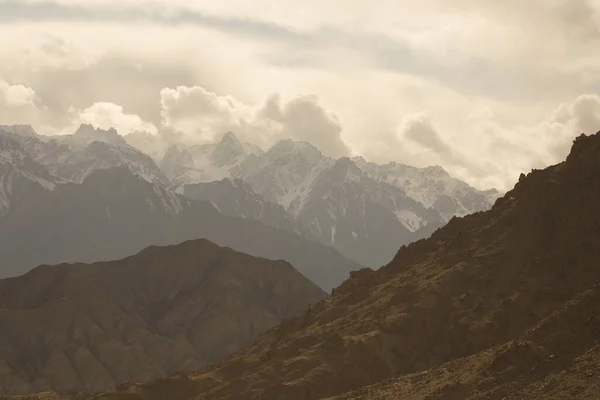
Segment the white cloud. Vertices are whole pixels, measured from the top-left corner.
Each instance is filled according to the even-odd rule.
[[[142,120],[139,116],[125,113],[122,106],[116,104],[105,102],[98,102],[78,113],[78,117],[77,126],[80,123],[93,125],[96,128],[105,129],[114,128],[122,135],[126,135],[133,132],[147,132],[151,134],[156,135],[158,131],[156,127],[152,124]]]
[[[582,133],[593,134],[600,130],[600,96],[593,94],[579,96],[571,102],[560,106],[544,120],[534,125],[508,128],[502,125],[490,110],[473,113],[465,122],[460,142],[451,141],[441,128],[436,127],[426,114],[418,114],[407,116],[398,128],[396,147],[392,147],[404,159],[409,160],[412,164],[424,166],[434,164],[443,165],[453,174],[479,187],[496,187],[502,190],[510,189],[520,174],[536,168],[543,168],[562,161],[566,158],[575,137]]]
[[[341,137],[342,127],[337,116],[320,105],[316,95],[296,97],[283,105],[279,95],[271,95],[260,110],[259,116],[265,119],[264,123],[268,124],[272,121],[279,124],[281,128],[280,134],[285,137],[289,137],[296,140],[308,141],[321,149],[324,153],[335,157],[348,156],[349,150]]]
[[[28,86],[20,84],[14,84],[0,79],[0,124],[23,124],[38,125],[45,119],[47,111],[46,108],[38,104],[39,100],[34,89]]]
[[[213,140],[217,136],[229,130],[239,130],[242,123],[251,119],[254,113],[252,108],[240,102],[232,96],[219,96],[200,87],[190,87],[180,86],[175,89],[165,88],[160,93],[161,100],[163,124],[168,127],[187,135],[192,139],[200,142]]]
[[[23,85],[11,85],[6,82],[0,80],[0,94],[3,98],[4,101],[7,106],[11,107],[34,106],[34,101],[36,97],[35,91],[31,88]]]
[[[349,151],[340,136],[342,128],[336,116],[320,105],[317,96],[299,96],[283,104],[279,95],[272,95],[261,105],[248,105],[231,96],[220,96],[201,87],[185,87],[181,86],[174,89],[166,88],[161,91],[162,116],[164,126],[175,131],[185,134],[187,142],[205,142],[214,140],[227,131],[233,131],[244,140],[266,147],[283,138],[308,141],[320,148],[325,153],[337,157],[347,155]]]

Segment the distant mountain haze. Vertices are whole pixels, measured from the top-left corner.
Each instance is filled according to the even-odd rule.
[[[359,264],[349,261],[333,249],[305,239],[294,233],[276,229],[252,220],[225,216],[208,202],[191,200],[141,178],[125,167],[94,171],[80,184],[70,183],[25,199],[0,221],[0,249],[3,276],[13,276],[21,274],[40,264],[53,264],[63,262],[87,262],[118,259],[134,253],[150,245],[174,244],[194,238],[206,238],[220,245],[227,246],[241,252],[271,259],[282,259],[291,263],[316,284],[328,291],[346,279],[350,271],[360,268]]]
[[[171,144],[159,164],[162,169],[174,185],[178,186],[191,183],[210,182],[227,178],[232,176],[232,170],[240,165],[248,156],[262,153],[261,149],[249,143],[241,143],[232,132],[227,132],[219,142],[201,145],[185,146],[178,144]]]
[[[205,183],[190,184],[182,186],[181,191],[186,197],[191,199],[207,201],[214,205],[223,215],[236,216],[256,220],[273,227],[284,230],[297,233],[306,237],[310,233],[301,231],[294,217],[290,214],[280,205],[267,201],[255,192],[244,181],[236,179],[222,179],[224,180]]]
[[[295,221],[296,226],[293,230],[312,240],[335,248],[347,257],[367,266],[378,267],[388,262],[399,246],[428,236],[453,217],[489,209],[500,194],[494,190],[482,192],[457,179],[450,177],[441,167],[417,168],[394,163],[383,165],[369,163],[361,158],[335,160],[325,156],[315,147],[308,143],[282,140],[265,152],[242,143],[230,132],[223,136],[221,142],[188,148],[176,145],[170,147],[159,165],[175,185],[181,187],[180,192],[190,196],[209,200],[230,215],[242,216],[273,224],[273,217],[257,213],[251,209],[261,203],[261,209],[273,208],[268,203],[280,205]],[[224,195],[210,192],[222,190],[205,184],[225,179],[242,181],[247,188],[238,192],[239,198],[231,191],[226,200]],[[252,206],[247,201],[248,187],[255,192]],[[213,157],[218,148],[220,157]],[[279,215],[278,219],[290,219]],[[233,188],[239,184],[229,183]]]
[[[3,157],[3,169],[18,172],[20,179],[4,178],[1,192],[0,233],[11,237],[4,245],[11,263],[2,266],[3,276],[19,274],[42,263],[107,260],[127,256],[151,244],[170,244],[189,239],[204,237],[254,255],[287,259],[327,291],[347,277],[347,272],[362,265],[378,268],[390,260],[399,246],[427,237],[451,218],[489,208],[499,194],[495,191],[481,192],[450,176],[440,167],[420,169],[399,164],[377,165],[358,158],[330,159],[309,143],[282,140],[266,151],[237,139],[234,133],[228,131],[218,142],[191,146],[161,143],[160,137],[139,132],[122,137],[115,129],[104,130],[83,124],[71,135],[46,137],[25,126],[0,127],[0,137],[17,143],[23,156],[36,163],[35,172],[25,171],[14,162]],[[303,241],[306,245],[287,245],[291,250],[280,249],[278,244],[261,239],[255,233],[265,228],[249,220],[286,232],[284,238]],[[309,243],[311,248],[332,247],[327,258],[302,255],[299,250]],[[237,224],[247,227],[253,239],[244,238],[232,227]],[[26,239],[40,251],[27,251],[15,238]],[[40,190],[45,189],[39,195],[25,196],[27,192]],[[97,172],[120,167],[119,173]],[[197,206],[197,200],[206,201],[209,205]],[[195,202],[186,201],[181,194]],[[334,256],[337,251],[345,257]]]

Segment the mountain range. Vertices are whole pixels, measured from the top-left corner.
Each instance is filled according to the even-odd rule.
[[[266,225],[287,231],[297,233],[305,237],[308,237],[308,232],[302,232],[295,220],[283,207],[275,203],[265,201],[263,197],[254,192],[251,187],[243,181],[238,179],[222,179],[224,180],[205,183],[189,184],[180,188],[179,192],[191,199],[205,201],[209,202],[213,205],[224,215],[234,216],[259,221]]]
[[[31,161],[17,165],[14,157],[3,156],[0,218],[6,219],[13,205],[28,203],[27,213],[36,214],[35,221],[22,211],[9,222],[0,220],[0,231],[15,230],[15,237],[24,237],[31,231],[46,250],[35,253],[18,247],[8,248],[11,265],[2,265],[3,276],[24,272],[40,263],[105,260],[109,257],[123,257],[152,244],[165,244],[196,238],[204,225],[203,236],[224,245],[236,244],[241,241],[219,242],[207,226],[183,213],[178,217],[197,227],[186,234],[167,234],[166,222],[153,226],[140,224],[144,213],[133,208],[149,209],[147,203],[169,205],[169,199],[180,199],[180,194],[196,201],[208,201],[220,214],[241,219],[252,220],[334,249],[357,264],[340,268],[346,272],[323,273],[316,282],[328,291],[346,277],[347,269],[363,265],[378,267],[389,261],[399,246],[428,236],[452,217],[487,209],[499,194],[495,191],[481,192],[458,180],[452,178],[439,167],[420,169],[393,164],[381,166],[356,158],[330,159],[309,143],[282,140],[265,152],[253,145],[241,142],[229,131],[219,142],[192,146],[172,145],[168,148],[158,137],[138,132],[122,137],[114,129],[104,130],[83,124],[74,134],[50,137],[38,134],[29,126],[1,126],[2,150],[19,147],[20,157]],[[94,196],[119,196],[115,192],[124,182],[104,183],[102,194],[90,182],[100,183],[107,178],[87,180],[97,171],[121,167],[152,185],[131,198],[115,197],[114,201],[133,210],[120,222],[113,221],[114,226],[146,226],[147,231],[139,232],[130,227],[122,231],[134,234],[129,238],[119,233],[120,244],[101,243],[91,233],[105,228],[97,215],[108,215],[109,204],[99,204]],[[52,224],[66,226],[92,212],[87,207],[94,209],[94,224],[78,228],[80,237],[72,239],[68,230],[52,239],[47,227],[35,227],[36,221],[52,220]],[[299,260],[285,258],[305,273],[307,262],[296,265]],[[281,256],[267,251],[252,254],[267,257]],[[58,212],[63,220],[43,215]],[[47,198],[48,204],[55,204],[54,209],[37,198]],[[73,196],[68,202],[60,196]],[[25,192],[37,193],[24,197]],[[72,204],[68,209],[60,205]],[[49,250],[55,246],[63,250]],[[249,249],[242,245],[241,252]]]
[[[162,158],[159,164],[162,170],[166,172],[171,181],[177,186],[184,184],[214,181],[232,177],[232,170],[240,165],[248,156],[261,154],[262,150],[256,146],[240,142],[233,133],[227,132],[219,142],[186,147],[174,144],[170,146]]]
[[[600,393],[597,376],[600,364],[600,269],[600,212],[600,134],[576,138],[566,162],[521,176],[519,182],[488,211],[453,219],[427,239],[401,247],[391,262],[377,271],[367,268],[356,271],[328,297],[263,334],[249,347],[192,373],[179,374],[145,383],[133,382],[101,394],[68,396],[45,393],[34,399],[157,400],[219,399],[332,400],[405,398],[410,399],[595,399]]]
[[[217,360],[249,344],[261,333],[284,319],[302,312],[307,305],[323,299],[326,294],[286,262],[257,258],[217,246],[205,240],[195,240],[168,247],[149,247],[138,254],[121,260],[88,265],[68,264],[39,267],[20,277],[0,280],[0,394],[22,394],[48,390],[93,392],[108,389],[119,383],[130,380],[148,380],[176,372],[196,370],[206,363]]]
[[[171,145],[158,164],[179,192],[204,199],[209,199],[230,215],[256,219],[271,224],[275,221],[294,220],[296,226],[289,229],[319,243],[336,248],[343,255],[364,265],[379,267],[390,260],[398,246],[426,237],[453,217],[489,209],[500,194],[496,190],[478,191],[466,183],[452,177],[440,167],[416,168],[394,163],[383,165],[367,162],[360,157],[335,159],[327,157],[309,143],[282,140],[266,151],[247,143],[240,142],[230,131],[217,143],[187,147],[179,145]],[[256,213],[257,208],[277,213],[278,216]],[[141,150],[149,148],[139,141],[130,141]],[[244,190],[233,193],[235,187],[240,188],[239,181],[243,182]],[[231,181],[220,185],[205,185],[224,180]],[[225,198],[222,191],[227,185],[231,189]],[[248,204],[248,195],[254,199]],[[281,207],[288,215],[283,217]]]
[[[124,166],[116,168],[95,170],[80,184],[70,183],[57,186],[53,191],[45,190],[20,199],[18,206],[0,220],[0,237],[1,271],[4,276],[19,275],[41,264],[52,264],[64,262],[88,262],[119,259],[139,251],[148,246],[174,244],[190,239],[203,238],[251,255],[277,260],[282,259],[291,263],[306,276],[325,290],[329,291],[343,281],[351,271],[360,268],[359,264],[349,261],[333,249],[306,239],[294,233],[273,228],[253,220],[224,216],[209,202],[192,200],[143,179]]]

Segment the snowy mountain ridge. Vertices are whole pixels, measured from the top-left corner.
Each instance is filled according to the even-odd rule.
[[[187,147],[180,144],[170,144],[159,164],[166,175],[175,186],[179,186],[188,184],[203,183],[218,181],[227,178],[234,177],[232,171],[250,156],[262,154],[262,150],[255,145],[240,142],[233,133],[227,132],[219,142],[195,145]]]
[[[31,158],[40,164],[45,166],[49,172],[59,180],[80,183],[94,170],[111,168],[121,166],[126,166],[134,173],[140,176],[149,182],[169,186],[170,182],[150,157],[129,145],[114,129],[104,130],[95,128],[91,125],[81,125],[74,134],[51,136],[38,135],[30,126],[0,126],[0,131],[4,137],[8,137],[19,143]]]
[[[122,138],[115,129],[104,130],[83,124],[73,135],[44,137],[26,126],[8,127],[2,135],[20,146],[21,153],[12,153],[7,144],[0,146],[2,161],[31,182],[37,182],[48,189],[54,184],[67,181],[82,184],[93,171],[124,167],[148,182],[194,199],[207,201],[224,215],[256,220],[273,227],[295,233],[324,245],[333,247],[346,256],[364,265],[377,266],[389,261],[399,246],[426,237],[454,217],[489,209],[499,194],[496,190],[479,191],[464,182],[452,177],[440,166],[417,168],[393,162],[382,166],[359,157],[334,159],[326,156],[317,148],[309,143],[282,139],[265,152],[253,145],[241,142],[232,132],[225,133],[218,142],[188,146],[173,144],[166,147],[161,137],[142,133],[131,134]],[[169,195],[162,204],[148,203],[148,207],[168,208],[169,213],[177,214],[181,206]],[[20,167],[19,160],[25,156],[43,169],[44,173],[27,172]],[[150,149],[154,158],[138,149],[134,145]],[[159,162],[155,162],[162,147],[166,149]]]
[[[315,147],[309,143],[283,139],[264,152],[248,144],[243,144],[229,131],[219,142],[188,147],[173,144],[160,163],[161,168],[176,186],[187,184],[213,182],[228,178],[243,180],[266,199],[282,206],[293,215],[297,215],[307,200],[315,180],[321,173],[335,164],[336,160],[324,155]],[[436,209],[446,222],[454,216],[462,216],[489,208],[500,195],[496,190],[480,191],[460,180],[452,177],[440,166],[418,168],[394,162],[382,165],[367,161],[361,157],[354,157],[348,160],[376,180],[398,187],[414,200],[420,202],[423,206]]]
[[[55,189],[57,184],[62,183],[61,180],[51,175],[45,167],[32,159],[21,144],[12,138],[10,133],[0,130],[0,219],[4,216],[14,207],[18,204],[22,197],[33,191],[38,192],[43,190],[52,191]]]
[[[296,231],[323,244],[334,247],[347,256],[361,263],[373,266],[388,261],[398,246],[425,237],[454,217],[488,209],[500,194],[494,190],[482,193],[464,182],[452,177],[441,167],[416,168],[396,163],[381,165],[368,162],[361,157],[333,159],[324,155],[310,143],[282,139],[265,152],[244,152],[234,133],[227,133],[219,143],[189,147],[173,146],[165,155],[160,165],[175,186],[188,186],[204,184],[201,195],[211,199],[217,207],[222,207],[209,184],[225,179],[242,181],[265,201],[281,206],[297,223]],[[223,164],[217,164],[212,156],[216,148],[225,155]],[[239,190],[237,195],[231,190],[231,196],[239,196],[240,204],[248,204],[248,196]],[[224,209],[237,209],[237,216],[252,215],[238,207],[228,206]],[[262,220],[261,216],[255,213],[251,218]],[[386,237],[381,237],[380,232],[385,232]]]
[[[386,182],[402,189],[407,195],[421,203],[425,206],[435,208],[441,215],[446,222],[454,216],[460,217],[478,211],[482,211],[490,207],[501,194],[497,190],[479,191],[463,181],[452,177],[440,166],[432,166],[424,168],[419,168],[392,162],[384,165],[368,162],[361,157],[355,157],[351,159],[364,171],[368,173],[375,179]]]
[[[233,170],[233,176],[246,182],[256,191],[268,200],[281,205],[293,215],[297,215],[310,193],[314,180],[325,170],[335,163],[334,159],[324,156],[317,148],[306,142],[295,142],[291,140],[284,140],[277,143],[269,150],[262,154],[249,157],[237,168]]]
[[[106,130],[95,128],[89,124],[83,124],[71,135],[67,135],[55,136],[54,138],[61,143],[65,143],[73,150],[81,150],[95,142],[100,142],[124,147],[128,147],[126,140],[113,128]]]

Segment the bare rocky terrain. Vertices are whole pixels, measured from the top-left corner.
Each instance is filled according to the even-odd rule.
[[[33,393],[45,390],[93,392],[110,389],[119,383],[130,380],[148,380],[183,370],[192,371],[248,345],[261,333],[284,319],[299,313],[309,304],[323,299],[326,294],[286,262],[263,259],[239,253],[204,240],[196,240],[169,247],[151,247],[134,256],[118,261],[90,264],[67,264],[39,267],[21,277],[0,280],[0,393],[7,394]]]

